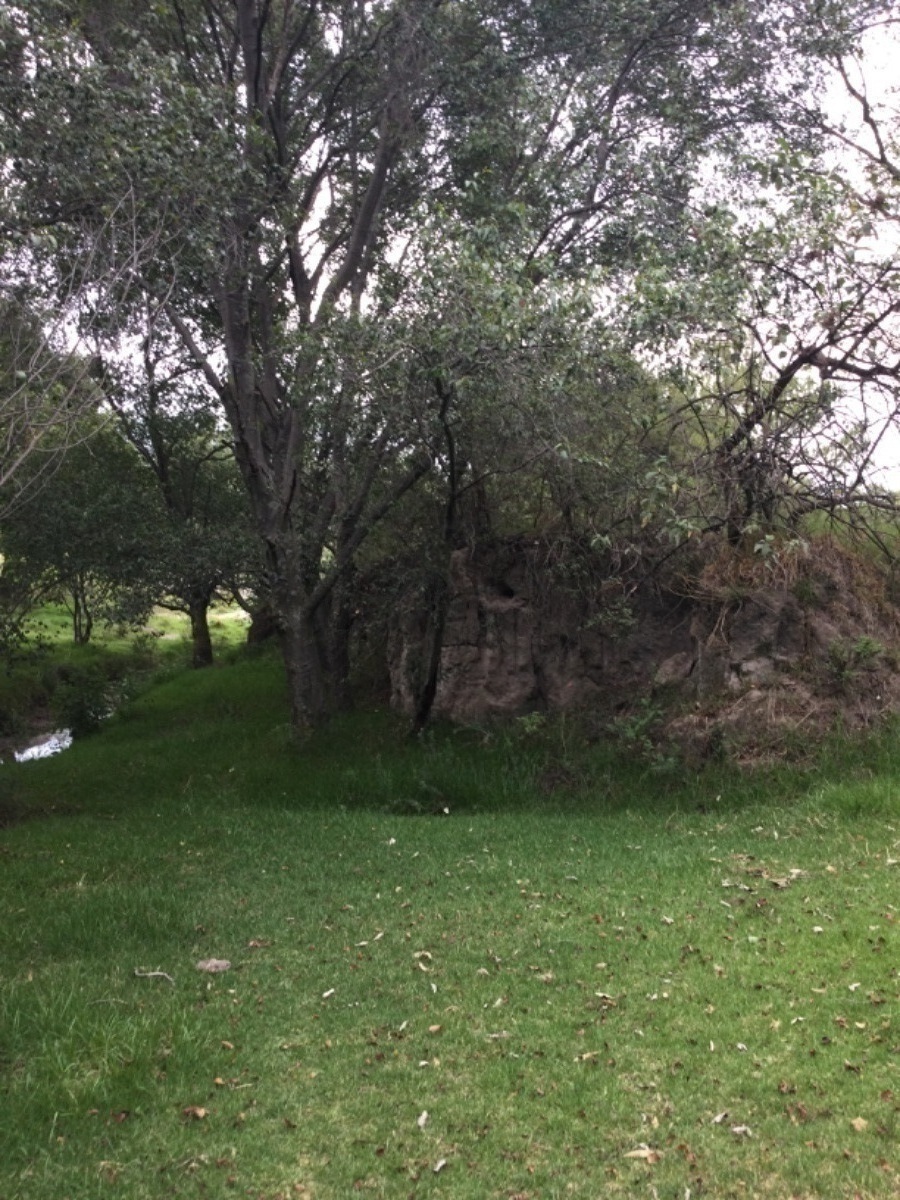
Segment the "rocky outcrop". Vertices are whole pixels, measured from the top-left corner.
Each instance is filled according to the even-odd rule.
[[[694,657],[690,607],[679,597],[649,591],[626,598],[617,580],[595,580],[590,587],[578,586],[547,562],[540,543],[517,540],[487,549],[457,551],[451,559],[451,597],[444,633],[434,714],[459,722],[474,722],[538,710],[555,711],[609,703],[612,688],[629,692],[648,688],[663,660],[679,653],[689,674]],[[390,665],[393,703],[407,712],[414,711],[416,688],[415,664],[421,659],[422,614],[410,611],[398,621],[391,640]]]
[[[474,723],[536,711],[557,711],[573,708],[615,713],[650,695],[671,708],[670,730],[689,755],[701,752],[723,734],[833,720],[838,716],[849,724],[866,723],[877,713],[900,706],[900,692],[890,647],[899,639],[894,605],[874,601],[872,580],[860,580],[853,564],[837,553],[829,564],[811,558],[802,573],[714,587],[643,586],[626,594],[613,572],[561,570],[538,541],[517,540],[453,554],[450,573],[450,594],[433,713],[459,723]],[[394,705],[413,713],[427,623],[413,605],[395,623],[390,643],[389,664]]]

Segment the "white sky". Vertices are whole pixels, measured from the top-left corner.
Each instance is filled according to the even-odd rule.
[[[866,39],[861,61],[856,64],[848,63],[848,74],[855,87],[866,95],[886,134],[900,130],[900,90],[897,85],[897,64],[900,59],[900,29],[894,26],[880,29]],[[874,151],[876,147],[872,132],[863,125],[859,102],[849,95],[842,79],[836,75],[827,111],[836,125],[843,125],[849,138]],[[872,482],[900,492],[900,429],[894,424],[883,430],[874,457],[875,471],[869,474]],[[861,191],[869,192],[873,190],[864,173],[865,158],[837,142],[834,156],[842,168],[858,174]],[[891,222],[883,222],[878,245],[881,250],[896,253],[900,248],[900,219],[896,218]]]

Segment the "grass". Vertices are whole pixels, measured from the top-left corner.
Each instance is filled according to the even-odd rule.
[[[2,1200],[194,1197],[542,1197],[896,1197],[900,1124],[897,925],[900,846],[900,747],[892,734],[864,747],[837,746],[813,770],[742,776],[723,767],[700,777],[660,773],[526,723],[501,733],[439,731],[414,746],[386,713],[347,717],[299,747],[289,738],[280,672],[266,656],[204,672],[179,674],[142,695],[96,734],[54,760],[1,769],[0,784],[21,820],[0,833],[0,1190]],[[213,956],[231,961],[229,972],[207,975],[195,963]]]
[[[61,605],[45,605],[26,622],[24,643],[0,665],[0,738],[13,746],[56,725],[77,726],[86,717],[88,726],[97,722],[92,718],[120,704],[123,696],[162,674],[181,671],[190,660],[191,650],[188,621],[184,615],[158,609],[140,632],[99,625],[88,645],[74,644],[70,616]],[[246,615],[239,609],[213,608],[209,622],[216,654],[227,659],[246,635]]]

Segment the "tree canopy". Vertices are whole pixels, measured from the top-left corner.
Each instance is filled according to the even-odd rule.
[[[175,338],[196,392],[227,427],[265,557],[265,586],[279,629],[297,726],[327,712],[346,657],[347,581],[376,532],[425,483],[446,517],[437,540],[458,538],[461,497],[491,499],[492,480],[522,475],[526,509],[545,484],[564,523],[578,500],[591,535],[609,539],[652,525],[668,538],[719,528],[734,540],[781,515],[846,504],[859,492],[867,433],[855,435],[838,402],[847,384],[880,388],[893,405],[895,269],[866,226],[893,210],[896,177],[886,132],[868,156],[885,181],[881,201],[822,163],[829,127],[821,91],[873,25],[898,15],[886,0],[772,0],[746,7],[723,0],[376,0],[169,0],[139,9],[116,0],[23,0],[2,17],[6,80],[0,99],[4,184],[20,237],[43,231],[33,244],[51,289],[77,279],[77,320],[107,359],[127,359],[148,323]]]

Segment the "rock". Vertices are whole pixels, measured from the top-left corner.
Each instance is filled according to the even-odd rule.
[[[756,687],[770,683],[773,679],[776,669],[774,660],[769,657],[759,657],[737,663],[738,674],[742,683],[751,683]]]
[[[709,591],[687,599],[683,584],[667,593],[663,580],[628,590],[612,569],[605,575],[600,561],[585,558],[569,576],[546,545],[532,539],[516,538],[455,552],[450,563],[450,598],[433,713],[464,724],[536,711],[589,710],[601,728],[658,688],[696,701],[696,715],[672,714],[666,730],[687,761],[698,762],[727,746],[772,753],[791,740],[807,742],[839,720],[858,728],[900,707],[900,674],[892,669],[890,648],[900,641],[898,611],[878,593],[877,579],[835,546],[814,560],[815,586],[799,591],[816,599],[804,605],[797,599],[795,583],[741,591],[739,596]],[[422,604],[411,594],[408,604],[399,606],[388,644],[393,704],[412,713],[431,628]],[[865,639],[889,651],[864,658],[855,649]],[[844,649],[848,665],[839,677],[835,668],[835,647]]]
[[[654,676],[653,683],[660,688],[684,683],[690,676],[694,668],[696,659],[692,653],[682,651],[668,657],[659,666]]]

